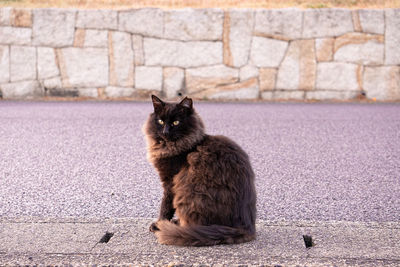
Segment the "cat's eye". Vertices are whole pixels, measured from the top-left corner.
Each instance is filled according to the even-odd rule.
[[[181,122],[178,121],[173,121],[173,125],[176,126]]]
[[[165,124],[164,123],[164,121],[160,119],[159,118],[158,123],[161,125]]]

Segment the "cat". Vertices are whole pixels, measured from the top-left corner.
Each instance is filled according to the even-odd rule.
[[[247,242],[255,239],[256,197],[254,182],[255,175],[250,164],[248,155],[235,143],[227,137],[206,135],[203,122],[193,107],[193,100],[186,97],[178,103],[165,102],[156,96],[151,95],[154,111],[148,118],[143,128],[147,143],[147,153],[148,159],[158,171],[164,191],[158,220],[150,226],[150,231],[154,232],[158,240],[162,244],[182,246],[207,246],[221,244],[233,244]]]

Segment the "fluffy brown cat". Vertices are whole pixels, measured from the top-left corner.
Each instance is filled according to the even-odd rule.
[[[192,100],[186,97],[179,103],[167,103],[153,95],[152,99],[154,110],[150,115],[143,129],[146,136],[148,149],[148,158],[158,171],[164,190],[158,221],[152,224],[150,228],[156,235],[160,243],[165,244],[185,246],[206,246],[220,244],[230,244],[246,242],[255,239],[256,199],[256,195],[254,183],[254,174],[247,155],[236,143],[224,136],[213,136],[205,134],[203,122],[193,108]],[[178,219],[173,219],[175,212]]]

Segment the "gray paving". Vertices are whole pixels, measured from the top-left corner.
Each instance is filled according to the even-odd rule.
[[[257,240],[239,245],[227,245],[197,248],[168,246],[157,244],[153,235],[148,232],[148,226],[152,219],[134,218],[135,219],[89,220],[79,220],[73,219],[60,221],[48,219],[34,219],[27,223],[23,221],[9,221],[3,220],[0,224],[3,230],[0,236],[0,266],[29,265],[39,265],[45,263],[49,265],[95,265],[102,266],[111,264],[116,265],[152,265],[161,266],[200,265],[231,266],[236,265],[247,266],[251,265],[286,266],[400,266],[400,223],[379,223],[325,222],[272,222],[259,220],[257,224]],[[303,235],[308,235],[312,237],[314,245],[306,249],[303,239]],[[106,243],[99,242],[106,232],[114,234]]]
[[[218,263],[224,252],[231,256],[226,264],[252,264],[282,262],[297,264],[296,256],[287,257],[292,249],[303,264],[361,264],[365,262],[373,264],[399,264],[399,258],[389,255],[400,255],[398,246],[391,243],[399,236],[400,208],[400,104],[378,104],[228,103],[195,103],[195,107],[203,118],[209,133],[228,135],[243,147],[250,156],[256,174],[259,239],[251,244],[227,248],[223,246],[217,249],[218,253],[208,255],[211,250],[203,249],[205,259],[199,263]],[[16,102],[0,101],[0,225],[0,265],[21,261],[26,265],[26,255],[3,245],[13,241],[21,245],[28,236],[24,231],[28,229],[33,237],[55,233],[53,228],[38,231],[25,227],[24,222],[33,227],[46,226],[54,219],[60,227],[70,220],[80,225],[90,219],[100,223],[95,234],[91,229],[79,228],[80,233],[91,239],[91,242],[76,243],[77,248],[93,244],[110,224],[109,220],[122,220],[121,227],[139,235],[137,242],[155,247],[148,255],[141,248],[112,258],[117,250],[103,257],[105,263],[110,259],[126,262],[146,263],[145,254],[152,263],[170,263],[174,258],[168,252],[175,249],[158,246],[147,230],[148,223],[157,216],[162,190],[156,173],[145,157],[145,144],[141,128],[152,108],[150,102]],[[342,245],[357,254],[347,255],[344,248],[335,255],[318,254],[315,258],[304,252],[299,235],[309,228],[299,227],[299,222],[319,224],[315,233],[321,237],[326,224],[337,222],[342,226],[329,227],[332,245],[319,247],[334,252]],[[87,262],[98,254],[100,264],[102,252],[96,254],[74,253],[52,250],[48,254],[35,251],[36,262]],[[179,262],[194,262],[194,255],[189,248],[176,252]],[[352,228],[355,224],[368,228],[342,240],[343,229]],[[76,240],[76,232],[69,232],[59,244]],[[113,239],[121,242],[120,247],[132,247],[131,240]],[[367,254],[360,256],[357,250],[371,244]],[[292,238],[296,238],[302,254],[296,254]],[[386,232],[375,233],[369,224],[375,224]],[[33,249],[42,246],[33,239],[27,243]],[[254,261],[240,253],[242,248],[255,257]],[[20,233],[20,239],[10,239],[8,233]],[[381,247],[390,254],[372,254],[373,250],[381,251]],[[271,247],[277,247],[276,253],[267,254]],[[55,248],[54,243],[49,243],[48,248]],[[262,254],[271,256],[268,262]],[[48,223],[37,224],[38,219]],[[255,250],[260,246],[264,246],[263,250]],[[275,223],[281,228],[272,228]],[[368,241],[370,235],[376,236]]]

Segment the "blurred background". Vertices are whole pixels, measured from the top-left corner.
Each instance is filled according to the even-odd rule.
[[[212,7],[233,8],[237,7],[244,8],[275,8],[290,7],[313,8],[329,8],[333,7],[352,8],[391,8],[400,7],[400,1],[396,0],[247,0],[243,1],[239,0],[132,0],[65,0],[67,1],[59,0],[0,0],[0,6],[34,7],[68,7],[91,8],[128,8],[151,7],[174,8],[183,8],[187,7],[200,8],[208,8]]]
[[[168,99],[177,99],[184,95],[200,100],[287,101],[398,101],[400,97],[400,8],[400,1],[335,0],[327,1],[156,1],[54,1],[2,0],[0,12],[0,97],[4,99],[121,100],[147,100],[152,93]]]

